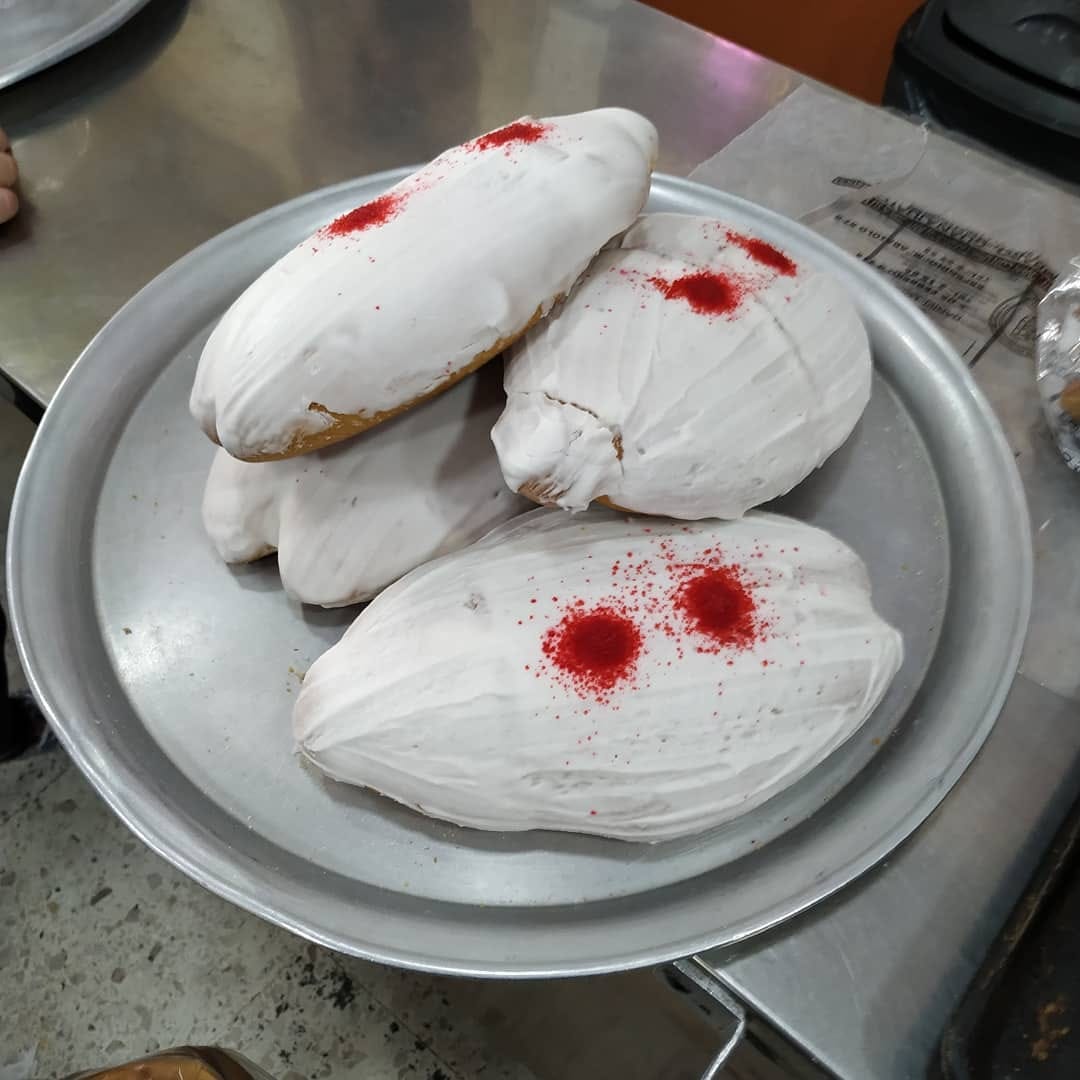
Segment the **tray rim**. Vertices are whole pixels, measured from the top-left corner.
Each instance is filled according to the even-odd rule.
[[[150,0],[115,0],[106,9],[79,27],[28,58],[0,69],[0,89],[4,89],[46,69],[97,43],[117,30],[147,4]]]
[[[752,926],[721,935],[701,933],[636,950],[622,950],[586,961],[523,964],[512,958],[495,963],[416,953],[332,932],[259,896],[264,884],[255,870],[203,852],[201,861],[188,855],[195,830],[188,826],[173,835],[137,812],[154,802],[147,783],[134,799],[112,785],[107,761],[68,727],[48,694],[48,680],[35,670],[33,644],[28,628],[26,584],[16,572],[16,554],[30,539],[24,537],[25,506],[31,499],[29,483],[51,428],[48,410],[24,463],[13,502],[7,560],[9,606],[13,636],[31,688],[68,753],[115,813],[149,847],[202,885],[243,908],[312,941],[344,953],[418,970],[471,976],[528,978],[594,974],[653,964],[740,941],[787,921],[829,896],[880,862],[925,820],[971,763],[992,729],[1011,689],[1027,630],[1033,579],[1031,528],[1023,486],[999,420],[962,361],[934,325],[888,281],[881,281],[891,300],[935,347],[964,387],[985,435],[995,446],[1003,472],[996,477],[1003,499],[1017,511],[1018,549],[1016,612],[1007,663],[1002,665],[985,713],[973,727],[963,748],[891,828],[830,873],[822,875],[797,898],[789,898],[759,912]],[[319,189],[270,208],[227,229],[173,263],[129,300],[93,338],[59,385],[54,400],[61,399],[113,325],[131,314],[130,309],[162,284],[161,278],[207,255],[207,251],[318,201],[359,187],[388,186],[414,170],[410,167],[386,170]],[[838,263],[867,272],[857,260],[808,228],[745,200],[681,178],[655,174],[653,192],[745,207],[769,225],[796,231],[829,250]],[[292,889],[294,905],[303,890]],[[654,891],[677,889],[675,884]],[[468,907],[441,902],[446,907]]]

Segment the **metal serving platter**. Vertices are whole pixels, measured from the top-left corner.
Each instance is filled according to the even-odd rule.
[[[824,526],[852,545],[868,563],[879,610],[905,634],[906,661],[885,700],[859,733],[807,777],[751,814],[697,838],[648,846],[551,833],[494,834],[433,822],[369,792],[329,782],[294,757],[289,718],[302,671],[341,634],[356,612],[303,608],[283,595],[272,560],[232,571],[219,562],[201,528],[199,504],[213,449],[188,416],[187,399],[200,349],[212,325],[235,296],[274,259],[329,218],[373,197],[406,173],[398,169],[313,193],[240,224],[181,259],[131,300],[88,346],[49,406],[20,478],[10,527],[8,580],[15,633],[30,682],[72,756],[109,804],[144,841],[204,885],[267,919],[342,951],[412,967],[480,975],[525,976],[596,972],[652,963],[751,936],[807,908],[878,862],[926,817],[960,775],[989,733],[1013,677],[1027,621],[1031,583],[1030,534],[1020,481],[999,425],[961,362],[932,326],[879,275],[804,228],[743,201],[674,177],[655,177],[650,209],[717,215],[777,241],[799,258],[832,268],[850,287],[873,340],[876,374],[871,404],[850,442],[777,508]]]
[[[149,0],[6,0],[0,0],[0,89],[48,67],[101,40],[133,16]]]

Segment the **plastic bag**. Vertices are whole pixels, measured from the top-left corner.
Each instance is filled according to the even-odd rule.
[[[1037,383],[1043,409],[1056,441],[1069,466],[1080,472],[1080,256],[1072,260],[1066,272],[1060,276],[1041,302],[1038,309],[1036,352],[1037,362]]]
[[[269,1075],[234,1052],[204,1047],[178,1047],[124,1065],[80,1072],[69,1076],[64,1080],[274,1080]]]

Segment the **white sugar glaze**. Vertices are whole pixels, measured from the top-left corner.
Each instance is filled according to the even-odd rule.
[[[209,475],[203,501],[203,524],[223,560],[246,563],[277,549],[282,582],[289,593],[304,602],[333,608],[372,598],[383,587],[425,561],[467,545],[529,505],[504,485],[488,433],[504,402],[497,365],[490,366],[433,399],[346,442],[302,457],[259,463],[241,462],[219,449]]]
[[[492,432],[507,483],[538,501],[580,510],[602,495],[623,509],[689,519],[738,517],[751,508],[786,492],[826,460],[850,434],[870,398],[871,360],[867,336],[851,300],[837,279],[717,220],[672,214],[644,215],[614,247],[599,254],[568,300],[513,347],[506,372],[507,408]],[[693,299],[710,300],[713,279],[730,286],[735,310],[718,315],[694,306]]]
[[[656,131],[644,117],[624,109],[604,109],[532,122],[529,118],[451,149],[377,199],[325,227],[293,249],[258,278],[227,311],[205,345],[191,396],[191,412],[206,432],[236,457],[254,461],[311,451],[430,394],[519,333],[570,288],[600,247],[632,222],[648,195],[650,170],[657,151]],[[502,140],[501,132],[518,130],[536,141]]]
[[[382,593],[308,672],[293,717],[301,752],[333,778],[375,789],[430,816],[490,830],[556,829],[652,842],[699,832],[750,810],[803,776],[850,736],[874,709],[901,664],[901,636],[873,611],[865,568],[850,548],[818,529],[779,516],[753,513],[736,522],[683,523],[621,515],[597,508],[578,515],[542,508],[499,527],[473,546],[419,568]],[[630,667],[579,671],[563,663],[600,623],[628,620],[638,638]],[[732,576],[752,603],[748,636],[729,640],[702,629],[719,608],[698,601]],[[609,633],[588,647],[620,646]]]

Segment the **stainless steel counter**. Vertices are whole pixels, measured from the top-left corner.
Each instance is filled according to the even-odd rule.
[[[354,176],[423,160],[458,141],[524,113],[551,114],[607,104],[627,105],[650,115],[662,133],[661,169],[682,175],[765,113],[798,81],[790,72],[645,7],[620,0],[438,0],[321,0],[316,6],[297,0],[154,0],[114,36],[0,95],[0,122],[13,138],[23,177],[26,212],[0,232],[0,368],[43,404],[90,337],[134,292],[183,253],[243,218],[300,193]]]
[[[307,190],[372,171],[424,159],[451,143],[523,113],[554,113],[613,103],[637,108],[657,122],[662,142],[661,169],[683,175],[763,115],[800,80],[789,71],[628,0],[327,0],[313,6],[296,0],[154,0],[115,35],[61,65],[0,94],[0,121],[12,134],[23,174],[24,212],[0,233],[0,369],[31,398],[45,404],[85,343],[135,291],[182,254],[236,221]],[[763,1019],[846,1079],[922,1077],[943,1025],[1077,787],[1080,730],[1076,701],[1022,676],[988,745],[940,810],[889,863],[811,914],[734,952],[701,958]],[[1004,418],[1021,464],[1037,525],[1052,521],[1055,500],[1076,496],[1074,480],[1036,438],[1038,414],[1025,372],[984,369],[977,374]],[[1052,526],[1040,533],[1040,560],[1061,560],[1064,538]]]

